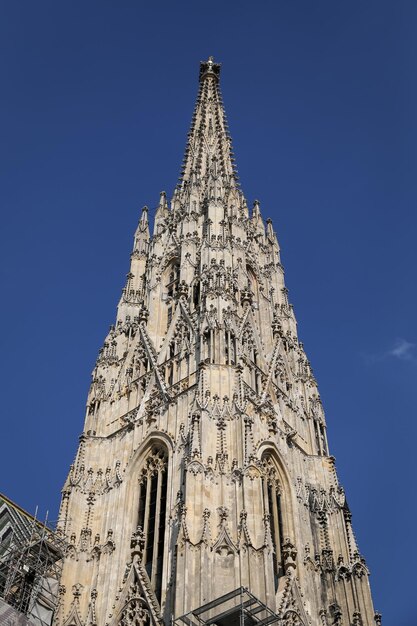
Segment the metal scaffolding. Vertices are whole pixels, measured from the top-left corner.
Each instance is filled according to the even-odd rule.
[[[12,611],[20,616],[26,616],[25,623],[41,626],[50,626],[58,599],[58,589],[62,566],[65,544],[64,540],[44,524],[26,514],[26,520],[30,517],[30,524],[26,526],[28,532],[25,538],[22,538],[21,528],[13,528],[5,550],[0,543],[0,600],[2,600],[0,608],[0,624],[4,622],[6,613]]]
[[[218,626],[266,626],[278,622],[279,618],[275,613],[259,600],[244,587],[240,587],[178,618],[176,621],[177,626]]]

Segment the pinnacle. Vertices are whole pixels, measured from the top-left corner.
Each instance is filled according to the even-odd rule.
[[[218,197],[223,195],[226,189],[238,186],[238,179],[229,131],[219,86],[220,64],[214,62],[213,56],[206,61],[200,63],[199,89],[185,151],[178,188],[184,191],[194,182],[199,184],[203,197]]]
[[[200,72],[199,79],[201,83],[206,77],[211,76],[218,80],[219,78],[221,65],[214,62],[213,56],[209,56],[208,60],[205,62],[200,62]]]
[[[142,228],[147,225],[148,221],[148,212],[149,210],[147,206],[146,205],[142,207],[142,208],[140,220],[140,224],[142,227]]]
[[[167,205],[167,198],[166,193],[165,191],[161,191],[160,194],[159,207],[161,207],[165,208]]]

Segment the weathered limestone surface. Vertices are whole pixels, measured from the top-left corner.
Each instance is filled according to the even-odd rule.
[[[151,238],[145,206],[136,230],[129,274],[118,308],[116,323],[111,328],[97,359],[88,396],[85,424],[78,450],[63,490],[58,530],[69,539],[56,625],[138,625],[170,621],[231,590],[244,586],[279,615],[282,625],[379,624],[379,616],[374,617],[366,564],[355,543],[350,513],[328,449],[325,419],[314,375],[297,335],[296,321],[285,284],[279,246],[271,221],[264,224],[257,200],[250,214],[238,182],[219,86],[220,67],[211,60],[201,64],[199,90],[181,176],[170,205],[162,192]]]

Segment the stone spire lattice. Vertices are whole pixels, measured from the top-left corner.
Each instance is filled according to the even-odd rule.
[[[251,624],[277,623],[283,626],[370,625],[381,621],[373,610],[366,563],[357,546],[351,524],[351,516],[328,449],[325,417],[315,379],[299,338],[293,308],[289,302],[277,238],[270,220],[264,225],[258,200],[250,213],[240,191],[219,86],[220,66],[211,58],[200,66],[199,90],[181,177],[170,204],[162,191],[151,235],[145,206],[135,233],[129,271],[118,307],[116,321],[110,328],[93,370],[84,427],[76,457],[63,489],[59,529],[68,539],[56,626],[143,626],[177,624],[229,623],[213,609],[195,610],[229,592],[230,623],[235,623],[241,587],[245,587]]]

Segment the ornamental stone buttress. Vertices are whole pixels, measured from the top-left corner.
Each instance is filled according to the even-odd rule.
[[[200,65],[199,88],[180,179],[170,204],[162,191],[151,235],[147,207],[143,208],[135,235],[129,273],[120,300],[115,324],[111,326],[93,371],[84,428],[76,457],[63,489],[58,528],[67,541],[55,626],[136,626],[218,624],[275,624],[286,626],[374,625],[381,622],[372,605],[366,562],[358,550],[351,524],[351,515],[328,448],[325,418],[314,375],[298,337],[295,316],[287,294],[277,238],[270,219],[264,225],[258,200],[250,212],[240,189],[219,86],[220,66],[211,58]]]

